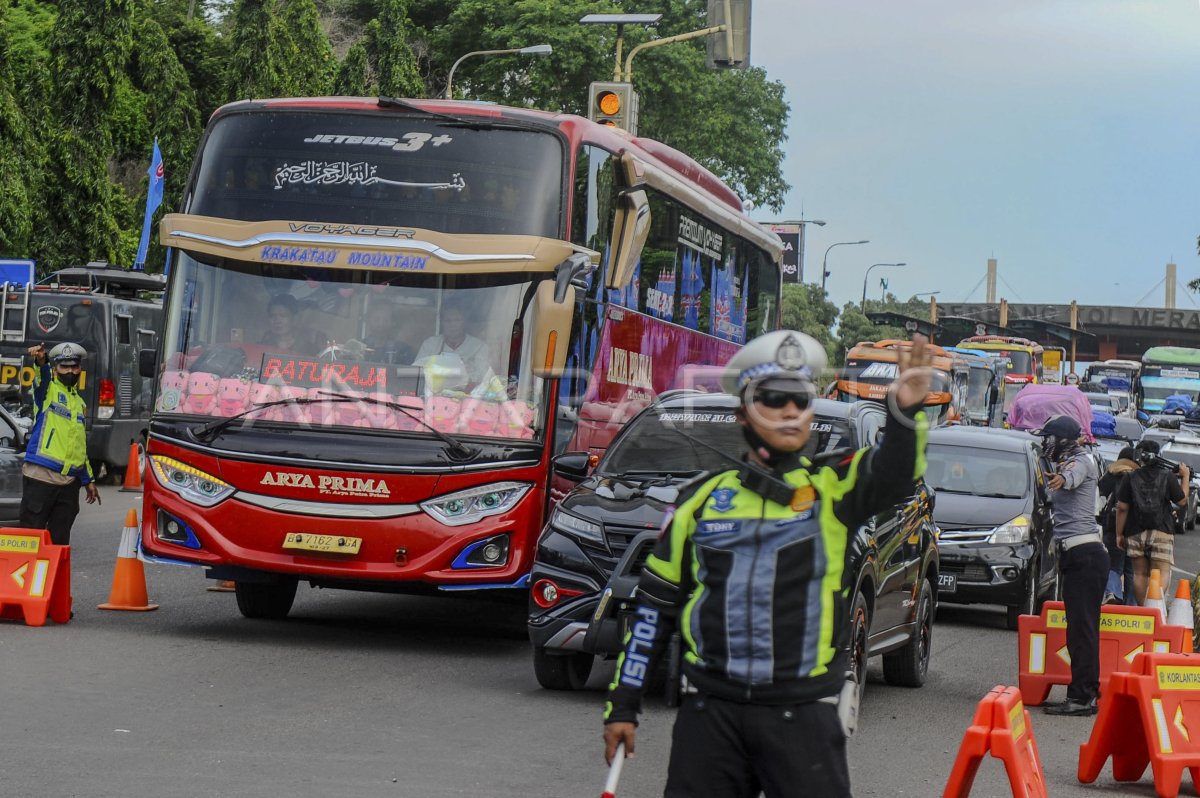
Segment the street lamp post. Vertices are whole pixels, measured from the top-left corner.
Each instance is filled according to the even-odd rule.
[[[821,287],[823,295],[825,291],[826,279],[830,273],[827,270],[827,258],[830,250],[836,246],[866,244],[870,240],[861,240],[852,242],[838,242],[831,245],[826,249],[822,264],[822,272]]]
[[[472,57],[511,54],[536,55],[547,55],[552,53],[552,46],[548,44],[541,44],[520,48],[516,48],[476,51],[466,53],[456,60],[449,71],[446,90],[444,95],[445,99],[453,99],[452,90],[452,83],[454,74],[459,65],[466,59]]]
[[[860,309],[865,310],[866,293],[869,276],[873,269],[880,266],[891,267],[902,267],[907,264],[903,262],[897,263],[879,263],[873,264],[868,268],[864,277],[862,299],[860,305]]]

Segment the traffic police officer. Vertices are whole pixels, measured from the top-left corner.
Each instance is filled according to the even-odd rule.
[[[47,355],[41,343],[28,350],[38,368],[34,381],[33,402],[34,424],[29,437],[23,468],[23,490],[20,508],[21,527],[49,530],[53,544],[69,545],[71,528],[79,510],[79,486],[84,485],[88,504],[100,501],[87,454],[85,421],[86,405],[78,390],[82,361],[87,353],[80,345],[68,342],[55,345]]]
[[[869,517],[908,495],[924,470],[925,415],[920,411],[930,386],[925,338],[915,335],[911,350],[902,350],[898,377],[889,394],[890,412],[881,444],[814,460],[800,455],[811,434],[816,379],[826,364],[822,345],[802,332],[783,330],[752,340],[730,361],[721,385],[742,400],[736,413],[750,447],[744,465],[707,478],[681,497],[641,575],[633,624],[618,662],[605,713],[605,756],[610,763],[620,743],[632,756],[642,695],[673,630],[678,626],[684,642],[683,670],[690,688],[676,720],[665,796],[675,798],[809,795],[833,798],[851,795],[844,732],[836,701],[847,682],[850,617],[845,559],[849,537]]]

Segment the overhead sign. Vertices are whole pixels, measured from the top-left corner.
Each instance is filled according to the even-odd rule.
[[[0,259],[0,283],[16,284],[22,286],[35,282],[35,261],[27,259]]]
[[[783,244],[783,252],[781,266],[783,283],[803,283],[803,275],[800,271],[800,253],[803,247],[804,225],[776,224],[767,224],[766,227],[772,232],[779,236]]]

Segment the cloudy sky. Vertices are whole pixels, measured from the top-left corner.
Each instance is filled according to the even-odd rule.
[[[864,272],[871,263],[906,261],[906,269],[875,269],[870,293],[879,296],[878,276],[887,276],[898,295],[940,290],[939,301],[983,300],[982,278],[989,256],[999,259],[1001,295],[1023,302],[1161,305],[1164,264],[1177,262],[1182,282],[1200,275],[1196,243],[1200,230],[1200,0],[753,0],[752,61],[785,86],[791,109],[784,173],[792,186],[779,219],[823,219],[826,227],[808,226],[806,279],[819,278],[821,257],[831,243],[867,238],[871,244],[835,248],[829,255],[829,294],[838,305],[861,295]],[[1200,297],[1180,291],[1180,306],[1200,305]]]

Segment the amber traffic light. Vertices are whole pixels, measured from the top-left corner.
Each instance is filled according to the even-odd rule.
[[[626,82],[593,82],[589,88],[588,118],[593,121],[609,126],[618,127],[636,135],[637,96],[631,84]]]

